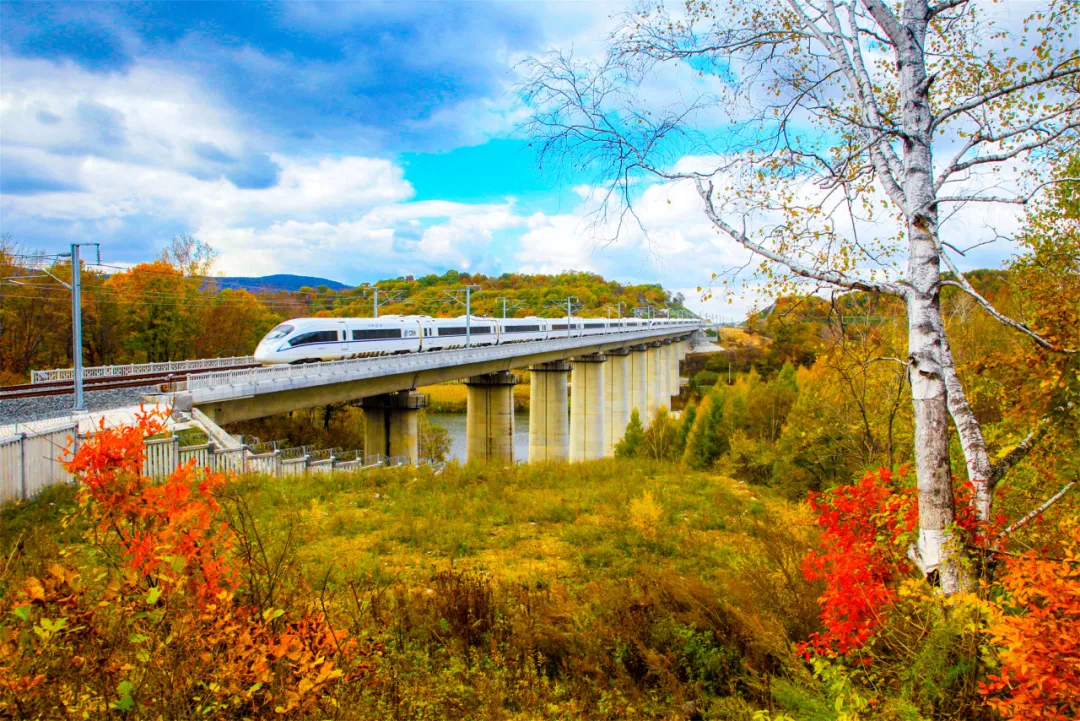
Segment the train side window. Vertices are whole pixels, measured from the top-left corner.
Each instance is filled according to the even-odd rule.
[[[331,342],[337,342],[338,338],[338,331],[316,331],[314,332],[302,333],[289,340],[290,347]]]
[[[402,335],[401,329],[394,329],[383,328],[379,329],[352,330],[352,340],[394,339],[400,339]]]

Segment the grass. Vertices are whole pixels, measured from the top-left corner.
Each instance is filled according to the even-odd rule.
[[[677,466],[611,459],[593,463],[503,466],[451,464],[441,475],[410,468],[292,478],[244,477],[233,485],[224,504],[229,515],[254,521],[263,553],[274,569],[275,608],[319,604],[353,637],[380,648],[374,684],[357,692],[343,718],[475,719],[668,718],[751,718],[753,710],[780,705],[772,688],[783,689],[789,709],[814,703],[803,697],[788,640],[804,637],[814,627],[816,590],[803,581],[796,568],[813,530],[803,509],[716,474],[685,472]],[[60,522],[74,509],[72,486],[63,486],[1,510],[0,550],[6,558],[16,541],[31,568],[47,562],[62,544],[74,555],[81,539],[78,522]]]

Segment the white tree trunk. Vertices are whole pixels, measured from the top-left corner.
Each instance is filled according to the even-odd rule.
[[[909,370],[915,421],[915,450],[919,513],[919,539],[915,559],[925,574],[937,569],[942,592],[951,595],[962,588],[958,549],[949,537],[949,530],[956,519],[949,458],[948,397],[942,365],[943,341],[940,307],[941,260],[939,251],[932,150],[932,115],[923,49],[930,15],[927,0],[906,0],[901,10],[900,27],[896,27],[895,19],[876,0],[869,0],[870,11],[884,19],[895,43],[900,79],[901,114],[904,132],[902,185],[905,197],[909,248],[907,310],[909,329]]]

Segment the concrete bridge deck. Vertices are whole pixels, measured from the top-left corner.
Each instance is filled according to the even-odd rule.
[[[628,333],[609,334],[372,358],[213,372],[190,376],[176,397],[179,404],[196,406],[219,425],[313,407],[414,389],[422,386],[540,365],[647,343],[686,337],[697,330],[696,326],[656,328]]]

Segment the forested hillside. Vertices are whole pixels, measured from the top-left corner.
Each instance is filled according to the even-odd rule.
[[[394,313],[453,316],[465,314],[463,287],[472,286],[471,308],[474,315],[511,316],[539,315],[551,317],[565,315],[568,298],[574,313],[586,316],[629,315],[636,308],[659,314],[666,308],[681,308],[682,299],[656,285],[626,286],[591,273],[567,272],[552,276],[511,274],[494,277],[449,271],[443,275],[392,279],[338,291],[324,286],[287,291],[271,286],[260,292],[218,286],[212,274],[215,251],[197,239],[178,235],[158,259],[125,269],[84,263],[82,275],[84,363],[90,365],[154,362],[195,358],[247,355],[268,330],[284,319],[317,315],[371,317],[378,290],[381,316]],[[17,241],[4,237],[0,247],[0,384],[25,383],[30,370],[71,366],[71,293],[60,283],[71,281],[70,263],[53,258],[34,257]]]

